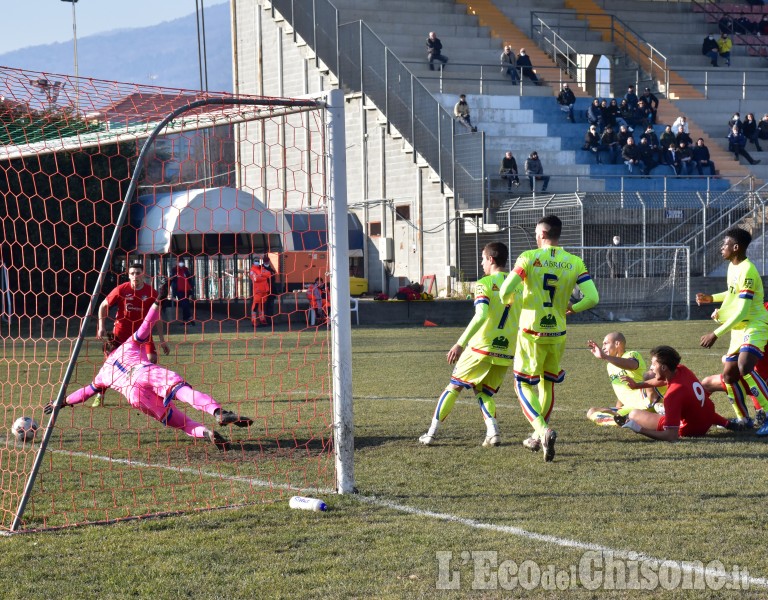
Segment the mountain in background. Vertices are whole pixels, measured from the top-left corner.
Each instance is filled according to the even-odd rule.
[[[200,74],[198,56],[196,18],[194,14],[146,28],[118,29],[105,33],[78,38],[78,68],[80,77],[189,89],[200,89]],[[210,6],[205,9],[206,44],[208,84],[209,91],[232,91],[232,59],[229,3]],[[74,74],[73,42],[33,46],[0,55],[0,65],[49,73]]]

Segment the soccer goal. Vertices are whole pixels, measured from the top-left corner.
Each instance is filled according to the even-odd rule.
[[[350,330],[343,92],[301,99],[238,97],[52,75],[2,68],[0,72],[0,217],[4,235],[0,243],[3,284],[2,358],[1,365],[4,444],[0,445],[1,498],[0,531],[34,530],[273,501],[304,491],[320,493],[353,491]],[[173,410],[226,438],[226,446],[162,424],[110,388],[96,407],[89,401],[43,414],[47,403],[61,405],[68,394],[91,383],[105,361],[101,341],[96,338],[98,309],[111,292],[127,281],[127,270],[137,263],[143,266],[145,285],[125,293],[125,308],[167,277],[173,285],[163,304],[160,326],[171,351],[166,356],[154,331],[159,363],[230,411],[253,418],[249,427],[220,426],[214,416],[175,399]],[[322,301],[329,318],[310,324],[308,288],[319,281],[325,284]],[[269,290],[259,297],[252,271],[254,265],[269,267]],[[10,431],[18,417],[31,417],[39,427],[33,434]],[[105,325],[109,330],[116,310],[110,309]]]
[[[602,247],[566,246],[567,250],[582,257],[597,286],[600,296],[600,303],[586,314],[597,320],[614,321],[689,319],[691,298],[690,281],[690,249],[686,246],[620,246]]]

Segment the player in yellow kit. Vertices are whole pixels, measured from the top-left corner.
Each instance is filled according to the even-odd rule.
[[[628,377],[637,382],[642,382],[646,375],[646,363],[640,352],[626,349],[626,339],[622,332],[611,332],[606,335],[602,343],[602,348],[590,339],[587,346],[596,358],[607,361],[607,371],[612,387],[617,399],[615,407],[609,407],[601,408],[593,407],[588,410],[587,417],[599,425],[617,426],[615,416],[625,417],[634,408],[645,410],[655,411],[655,407],[663,398],[663,393],[667,387],[632,390],[622,377]]]
[[[543,449],[545,462],[553,461],[555,453],[556,431],[547,425],[554,402],[554,383],[563,381],[565,374],[560,367],[566,339],[566,314],[581,312],[595,306],[599,300],[598,292],[581,258],[567,252],[558,245],[563,225],[556,215],[548,215],[539,220],[536,230],[537,249],[523,252],[518,258],[512,271],[501,286],[500,295],[502,302],[509,302],[515,289],[522,282],[524,287],[518,339],[514,363],[516,389],[524,414],[534,428],[534,434],[522,443],[534,452]],[[577,284],[584,297],[573,305],[570,300],[573,289]]]
[[[499,300],[499,289],[507,274],[508,249],[504,243],[493,242],[486,245],[482,252],[482,266],[485,276],[478,281],[475,288],[475,315],[457,342],[447,353],[447,359],[450,364],[456,364],[449,383],[439,398],[429,430],[418,439],[424,445],[432,444],[440,424],[449,414],[462,389],[473,389],[486,425],[486,435],[482,446],[500,446],[500,439],[494,398],[513,359],[520,310],[519,293],[511,295],[505,304]]]
[[[730,345],[724,358],[723,381],[739,422],[746,429],[751,429],[753,424],[749,416],[745,401],[750,392],[764,409],[768,408],[768,387],[764,379],[755,371],[755,367],[762,358],[764,349],[768,340],[768,312],[765,307],[762,280],[756,267],[745,255],[752,238],[751,233],[739,228],[730,228],[725,234],[721,248],[723,258],[730,262],[727,273],[727,291],[712,295],[697,293],[696,298],[697,304],[722,303],[713,318],[721,325],[712,332],[701,337],[700,345],[706,348],[712,347],[719,337],[730,331]],[[768,428],[764,426],[757,431],[758,435],[768,435]],[[742,378],[748,387],[746,390]]]

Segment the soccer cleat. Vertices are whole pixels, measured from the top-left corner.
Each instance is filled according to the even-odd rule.
[[[206,440],[211,443],[215,445],[219,450],[223,451],[229,449],[230,445],[229,441],[217,432],[212,430],[206,430],[204,434]]]
[[[500,446],[500,438],[499,434],[493,434],[485,437],[485,438],[482,444],[483,447]]]
[[[628,419],[628,416],[617,413],[617,414],[613,417],[616,424],[621,427],[625,424]]]
[[[246,427],[252,424],[253,420],[247,417],[241,416],[233,412],[220,409],[216,409],[214,415],[218,424],[222,426],[233,425],[240,427]]]
[[[529,437],[522,442],[522,445],[533,452],[538,452],[541,448],[541,440],[533,437]]]
[[[544,458],[545,462],[552,462],[555,455],[555,444],[557,437],[556,431],[550,428],[546,428],[542,442],[542,446],[544,453]]]
[[[91,406],[95,408],[97,407],[101,407],[103,404],[103,394],[99,392],[100,393],[97,393]]]
[[[753,429],[754,423],[751,418],[741,419],[736,418],[728,419],[728,422],[725,428],[731,431],[737,431],[739,432]]]
[[[421,435],[418,440],[422,445],[430,445],[434,442],[435,436],[428,433],[424,433],[426,434]]]
[[[755,427],[760,428],[765,424],[766,420],[766,412],[762,409],[758,409],[755,414]]]
[[[768,422],[765,422],[760,428],[756,430],[755,434],[758,436],[764,436],[768,435]]]

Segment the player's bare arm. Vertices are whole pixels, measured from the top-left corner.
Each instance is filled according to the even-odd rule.
[[[696,296],[696,301],[697,305],[708,304],[713,302],[713,298],[712,295],[701,293],[697,293]]]
[[[97,338],[97,339],[101,340],[105,338],[107,333],[106,330],[105,321],[109,310],[109,306],[106,299],[100,304],[98,311]]]

